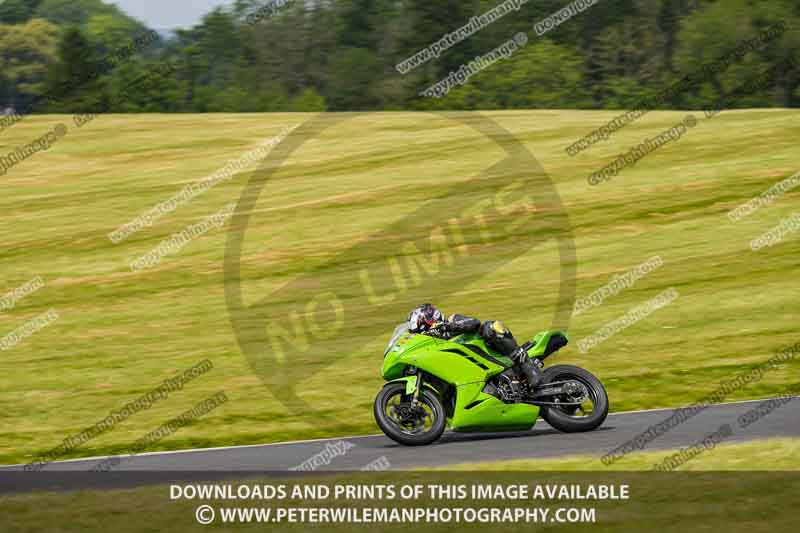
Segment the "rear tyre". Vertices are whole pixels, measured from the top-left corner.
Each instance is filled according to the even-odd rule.
[[[540,387],[547,383],[570,381],[578,382],[585,388],[587,400],[578,406],[573,405],[555,406],[542,406],[541,415],[547,423],[557,430],[568,433],[592,431],[600,426],[606,419],[609,409],[609,402],[607,393],[601,382],[589,372],[576,366],[566,365],[556,365],[545,370],[542,378]],[[556,398],[568,403],[572,398]]]
[[[394,441],[407,446],[416,446],[430,444],[438,440],[445,430],[446,418],[444,407],[438,397],[431,391],[424,388],[418,392],[418,405],[415,409],[411,404],[412,396],[405,393],[405,383],[391,383],[383,387],[376,398],[374,404],[374,414],[377,424],[386,435]]]

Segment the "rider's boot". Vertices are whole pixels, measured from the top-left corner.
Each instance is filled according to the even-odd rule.
[[[510,357],[515,361],[515,369],[520,375],[525,377],[529,385],[530,390],[533,391],[540,382],[542,378],[542,371],[534,360],[529,357],[526,350],[522,348],[518,348]]]

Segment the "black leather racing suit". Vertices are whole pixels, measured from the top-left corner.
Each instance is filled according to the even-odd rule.
[[[481,323],[480,319],[455,314],[447,319],[442,329],[445,336],[449,338],[465,333],[473,333],[478,332],[488,346],[505,356],[510,357],[514,362],[514,368],[520,377],[525,377],[533,390],[541,379],[541,371],[537,364],[529,358],[526,351],[521,349],[513,335],[501,322],[492,320]]]

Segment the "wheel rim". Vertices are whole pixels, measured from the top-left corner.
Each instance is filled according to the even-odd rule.
[[[395,391],[388,396],[383,407],[385,418],[402,433],[411,436],[420,436],[432,431],[435,423],[436,410],[423,395],[419,396],[416,407],[412,405],[413,396],[405,394],[401,391]]]
[[[593,415],[598,402],[598,392],[589,381],[579,376],[571,374],[562,374],[555,377],[554,381],[563,381],[574,382],[580,386],[584,390],[577,390],[574,386],[570,394],[564,394],[557,396],[553,402],[557,404],[562,402],[566,405],[558,405],[552,406],[572,418],[579,419],[584,419]],[[575,401],[581,401],[576,406]]]

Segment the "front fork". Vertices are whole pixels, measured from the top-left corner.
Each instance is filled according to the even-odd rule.
[[[419,413],[424,413],[424,410],[420,406],[419,397],[420,391],[423,386],[423,381],[421,372],[413,375],[408,376],[391,381],[394,383],[405,382],[405,394],[411,396],[411,400],[410,404],[412,412]]]
[[[405,393],[412,396],[411,404],[415,407],[418,403],[420,391],[423,386],[423,377],[421,372],[391,381],[394,382],[405,382]]]
[[[419,393],[422,388],[423,384],[423,377],[421,373],[416,374],[417,379],[416,380],[416,386],[413,394],[412,401],[412,407],[416,408],[418,404]]]

